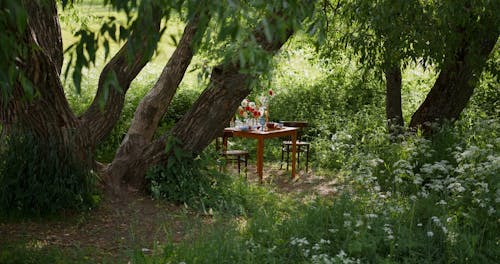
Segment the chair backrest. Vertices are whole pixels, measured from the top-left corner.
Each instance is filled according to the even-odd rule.
[[[223,131],[216,137],[215,142],[216,151],[220,152],[222,149],[222,151],[226,151],[228,150],[227,145],[228,145],[227,138],[231,137],[233,136],[232,132],[224,131]]]
[[[279,121],[285,126],[292,127],[296,127],[303,128],[308,126],[308,122],[306,121]]]
[[[303,133],[303,129],[309,126],[307,121],[280,121],[279,123],[283,124],[284,126],[291,127],[295,127],[299,128],[299,130],[297,134],[297,139],[300,140]]]

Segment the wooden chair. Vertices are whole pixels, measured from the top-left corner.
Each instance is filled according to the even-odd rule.
[[[300,159],[301,153],[306,155],[306,174],[308,171],[309,154],[310,148],[310,142],[302,141],[301,138],[302,130],[309,125],[306,121],[280,121],[284,126],[291,127],[298,127],[299,131],[297,137],[296,145],[297,159],[297,167],[300,167]],[[280,169],[282,169],[283,163],[285,156],[286,152],[286,170],[288,170],[289,164],[289,156],[292,151],[292,141],[289,139],[283,141],[282,144],[281,162]]]
[[[241,172],[241,163],[243,163],[245,167],[245,179],[247,176],[247,168],[248,162],[249,152],[245,150],[229,150],[227,144],[228,146],[227,138],[232,137],[232,132],[223,132],[223,134],[216,138],[216,149],[219,154],[226,159],[226,164],[230,162],[237,162],[238,174],[242,173]]]

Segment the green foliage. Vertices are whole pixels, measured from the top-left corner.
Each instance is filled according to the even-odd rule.
[[[190,89],[180,89],[176,94],[170,103],[167,111],[162,118],[159,124],[159,128],[156,132],[156,134],[160,135],[164,133],[173,127],[191,107],[195,101],[198,97],[200,92],[196,90]]]
[[[287,200],[279,197],[262,186],[255,186],[250,184],[242,177],[233,177],[218,171],[220,164],[217,158],[219,154],[208,150],[194,158],[180,148],[179,143],[176,139],[170,138],[165,150],[173,153],[165,164],[154,167],[149,170],[146,177],[150,184],[150,191],[153,197],[158,198],[185,205],[210,214],[249,215],[259,214],[263,207],[271,208],[277,207],[284,208]]]
[[[64,210],[87,209],[95,204],[94,187],[94,176],[76,159],[70,150],[60,151],[56,149],[58,145],[56,140],[42,141],[29,134],[18,134],[12,136],[3,143],[0,153],[0,216],[44,216],[54,214]]]
[[[336,40],[340,39],[342,43],[347,43],[355,50],[363,64],[369,67],[398,63],[402,61],[415,61],[419,60],[430,61],[440,66],[448,60],[453,59],[460,50],[467,49],[473,60],[480,60],[479,55],[484,39],[488,36],[498,36],[500,27],[498,21],[500,21],[498,12],[492,11],[500,8],[498,1],[479,0],[475,1],[448,1],[444,2],[428,1],[362,1],[354,0],[345,2],[341,9],[342,22],[348,20],[350,24],[341,24],[341,36],[332,34]]]
[[[415,263],[496,263],[500,255],[500,251],[496,245],[499,238],[497,222],[500,213],[498,209],[500,164],[498,154],[500,150],[498,121],[473,119],[471,127],[466,119],[441,131],[432,142],[415,135],[408,135],[395,144],[386,138],[362,143],[352,142],[354,153],[344,161],[345,182],[340,194],[334,198],[318,198],[311,201],[278,199],[272,195],[253,198],[257,203],[263,198],[269,202],[246,220],[216,227],[200,234],[193,239],[175,245],[167,243],[163,255],[145,259],[146,261],[200,263]],[[366,138],[376,139],[384,134],[379,131],[366,131]],[[280,200],[284,206],[277,206]],[[387,178],[390,182],[382,183]]]
[[[173,137],[169,137],[165,152],[171,153],[166,164],[153,167],[147,173],[146,178],[150,183],[150,191],[153,197],[165,199],[180,204],[184,204],[202,210],[206,212],[210,210],[224,210],[231,206],[226,199],[227,197],[227,188],[231,182],[227,175],[222,174],[212,168],[217,168],[213,157],[208,154],[204,154],[193,159],[192,154],[187,153],[180,148],[180,142]]]
[[[383,118],[384,114],[382,106],[384,99],[382,84],[378,82],[374,72],[360,70],[345,57],[339,57],[334,60],[326,61],[314,56],[314,52],[302,43],[297,43],[298,47],[292,46],[288,54],[284,54],[279,59],[279,65],[276,70],[276,76],[272,83],[276,96],[270,101],[270,118],[275,121],[286,120],[304,120],[309,122],[308,127],[304,132],[303,139],[312,142],[311,159],[315,166],[327,169],[338,169],[343,165],[344,155],[351,153],[348,149],[351,142],[368,140],[363,137],[370,129],[380,129],[384,127]],[[345,152],[339,150],[345,148]]]
[[[500,118],[500,89],[499,85],[500,81],[500,41],[494,49],[488,61],[486,69],[483,73],[481,77],[480,82],[478,86],[475,90],[473,97],[471,99],[471,104],[475,109],[472,111],[480,112],[476,114],[482,114],[486,116],[495,117],[495,116]]]
[[[99,263],[116,263],[117,259],[106,256],[107,257],[98,256],[96,251],[92,249],[82,248],[73,249],[67,248],[60,248],[53,246],[46,246],[40,241],[30,241],[25,243],[0,245],[0,263],[5,264],[58,264],[73,263],[77,264],[82,263],[96,263],[91,260],[99,259]]]

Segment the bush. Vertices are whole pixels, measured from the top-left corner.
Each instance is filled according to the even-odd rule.
[[[169,158],[166,164],[159,165],[152,168],[147,172],[146,178],[150,184],[150,191],[153,197],[160,198],[179,204],[184,204],[197,209],[207,212],[213,210],[224,211],[235,214],[242,214],[245,210],[245,197],[241,194],[232,190],[244,183],[240,180],[233,180],[228,175],[218,172],[215,155],[217,153],[206,152],[194,158],[192,154],[184,152],[179,146],[179,142],[171,136],[166,151],[174,153]],[[245,188],[239,188],[240,191]]]
[[[51,140],[47,141],[41,140],[29,134],[16,134],[5,141],[0,153],[0,216],[45,216],[69,209],[85,209],[95,204],[92,196],[94,179],[89,170],[84,167],[77,161],[69,150],[60,152],[55,149],[56,144]]]

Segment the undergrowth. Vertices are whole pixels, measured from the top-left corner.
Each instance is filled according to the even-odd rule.
[[[98,200],[95,195],[95,176],[74,157],[69,149],[62,150],[56,149],[58,145],[56,140],[43,141],[30,134],[17,134],[10,137],[2,143],[2,147],[0,151],[0,217],[17,217],[22,216],[35,217],[51,215],[66,210],[83,210],[93,206]]]
[[[177,245],[166,244],[162,253],[138,262],[155,263],[347,263],[495,263],[500,257],[498,220],[500,215],[497,209],[500,201],[500,156],[499,124],[495,120],[465,119],[453,125],[445,126],[432,141],[416,135],[405,135],[396,143],[380,131],[373,131],[365,135],[370,141],[353,141],[346,151],[343,170],[346,177],[341,195],[333,199],[321,197],[306,203],[271,193],[264,197],[252,197],[253,201],[257,203],[263,199],[273,202],[258,208],[249,218],[210,228],[195,238]],[[279,199],[286,205],[276,206]],[[467,125],[473,121],[473,129]],[[331,144],[336,144],[337,138]]]

